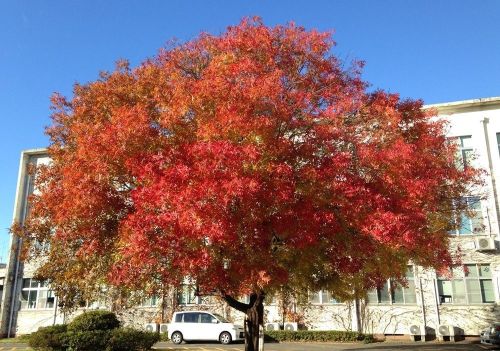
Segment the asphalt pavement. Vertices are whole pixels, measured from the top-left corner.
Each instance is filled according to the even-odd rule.
[[[268,351],[400,351],[471,351],[500,350],[500,348],[465,341],[456,343],[446,342],[390,342],[364,344],[357,343],[353,344],[343,343],[316,343],[312,342],[302,343],[266,343],[264,350]],[[243,351],[245,346],[241,343],[226,345],[222,345],[218,343],[194,343],[175,345],[170,342],[160,342],[155,345],[154,349],[158,351]],[[32,350],[25,344],[21,343],[0,343],[0,351],[28,351]]]
[[[266,343],[264,350],[267,351],[345,351],[396,351],[400,350],[405,351],[471,351],[500,350],[499,348],[464,341],[455,343],[449,342],[384,342],[368,344],[352,343],[353,344],[343,343],[316,343],[312,342],[302,343]],[[188,350],[199,351],[240,351],[244,350],[244,344],[237,344],[223,345],[216,343],[194,343],[175,345],[169,342],[163,342],[155,345],[155,349],[159,351],[184,351]]]

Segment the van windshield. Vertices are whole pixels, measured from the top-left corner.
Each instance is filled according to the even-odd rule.
[[[229,323],[229,321],[225,318],[222,316],[218,314],[213,314],[220,322],[225,323]]]

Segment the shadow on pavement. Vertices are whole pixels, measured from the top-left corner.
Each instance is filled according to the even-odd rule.
[[[205,341],[183,341],[183,343],[179,345],[222,345],[220,342],[216,341],[207,341],[203,340]],[[228,345],[235,345],[244,344],[244,340],[239,340],[235,341],[233,341]],[[170,344],[175,346],[175,344],[172,343]]]
[[[483,345],[478,342],[468,343],[436,343],[438,342],[421,343],[415,342],[417,343],[401,344],[394,344],[386,343],[374,344],[363,346],[356,348],[357,351],[370,350],[418,350],[447,350],[483,350],[500,350],[500,347],[487,345]]]
[[[479,342],[460,342],[456,343],[448,342],[417,342],[413,343],[397,342],[380,342],[366,345],[360,344],[302,343],[266,343],[265,349],[269,348],[268,351],[395,351],[399,350],[404,351],[478,351],[500,350],[500,347],[479,344]],[[160,351],[169,351],[208,350],[242,350],[243,343],[233,343],[230,345],[221,345],[216,342],[207,342],[199,343],[193,342],[191,343],[184,343],[180,345],[176,345],[169,343],[160,343],[155,345],[154,349]]]

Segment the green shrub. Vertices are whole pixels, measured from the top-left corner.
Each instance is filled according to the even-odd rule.
[[[153,345],[160,340],[160,335],[156,333],[146,332],[128,328],[119,328],[119,322],[113,313],[105,311],[91,311],[78,316],[68,325],[58,325],[50,327],[43,327],[29,337],[29,346],[36,350],[43,351],[141,351],[150,350]]]
[[[22,334],[24,335],[16,336],[16,337],[15,341],[18,342],[23,343],[27,343],[29,340],[31,336],[31,334]]]
[[[121,324],[114,313],[108,311],[98,310],[85,312],[74,318],[72,322],[68,326],[68,331],[76,332],[80,332],[100,330],[110,330],[118,328]]]
[[[150,350],[153,345],[160,340],[160,336],[158,333],[141,331],[129,328],[119,328],[121,329],[116,329],[111,332],[111,337],[107,345],[106,351],[135,351]]]
[[[266,341],[284,342],[291,341],[306,341],[329,342],[347,342],[365,341],[373,342],[373,336],[355,332],[345,331],[335,331],[331,330],[323,331],[314,331],[306,330],[292,331],[278,330],[276,331],[265,331],[265,337]]]
[[[160,341],[170,341],[168,334],[169,333],[164,332],[166,333],[162,333],[158,334],[160,335]]]
[[[91,311],[78,316],[68,325],[59,325],[41,328],[30,336],[29,341],[29,346],[36,350],[43,351],[141,351],[150,350],[153,345],[160,340],[160,334],[142,331],[129,328],[119,328],[119,322],[113,313],[105,311]]]
[[[64,342],[68,347],[67,351],[104,351],[110,339],[111,335],[111,330],[92,330],[90,331],[69,331],[64,334]]]
[[[374,343],[376,342],[376,340],[372,334],[364,334],[364,338],[363,341],[365,344]]]
[[[67,325],[53,325],[55,326],[43,327],[39,328],[38,331],[31,334],[28,339],[28,345],[32,348],[36,350],[51,351],[62,351],[66,350],[65,343],[65,334],[67,330]]]

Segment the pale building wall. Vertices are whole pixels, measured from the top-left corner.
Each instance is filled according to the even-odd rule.
[[[471,144],[477,156],[474,164],[486,171],[484,187],[475,190],[487,195],[481,202],[481,214],[484,224],[484,229],[469,236],[452,236],[450,249],[454,251],[460,247],[463,264],[489,264],[491,268],[495,302],[476,304],[455,304],[441,303],[439,299],[436,273],[432,270],[427,270],[417,267],[414,280],[415,284],[416,304],[390,304],[362,303],[358,312],[361,318],[361,327],[366,332],[381,334],[407,334],[410,326],[416,324],[425,326],[430,334],[435,333],[439,325],[450,324],[461,328],[465,335],[478,335],[479,331],[493,321],[500,321],[500,256],[498,250],[484,251],[477,251],[477,238],[494,238],[497,246],[500,238],[498,199],[500,192],[500,185],[496,180],[500,175],[500,158],[496,134],[500,132],[500,98],[494,98],[428,106],[438,110],[440,118],[444,118],[450,122],[448,137],[471,136]],[[19,334],[30,333],[40,326],[68,321],[81,310],[70,316],[63,316],[53,309],[19,310],[19,302],[22,278],[32,276],[33,266],[17,265],[16,251],[11,249],[11,256],[8,262],[1,313],[1,324],[2,333],[6,334],[9,317],[13,320],[13,326]],[[301,316],[303,326],[308,329],[321,330],[357,330],[355,304],[314,304],[310,303],[303,306],[294,306],[296,313]],[[207,303],[178,306],[173,306],[171,298],[163,310],[159,307],[137,307],[118,312],[120,319],[127,325],[141,327],[146,323],[163,321],[168,322],[174,309],[207,310],[217,312],[238,323],[242,324],[244,315],[230,308],[220,301],[213,299]],[[29,190],[24,165],[40,156],[40,151],[23,153],[14,214],[14,220],[23,219],[26,194]],[[265,307],[265,322],[282,322],[283,318],[278,305],[271,303]],[[11,247],[15,247],[17,238],[13,237]],[[17,283],[13,284],[16,276],[17,271]]]
[[[21,242],[19,238],[12,233],[9,247],[10,247],[4,282],[4,287],[2,295],[2,304],[0,308],[0,337],[13,336],[16,331],[17,315],[19,308],[20,282],[23,276],[23,264],[20,260],[20,251]],[[27,171],[29,163],[35,165],[48,162],[49,160],[45,149],[27,150],[21,154],[13,216],[13,222],[23,222],[27,211],[26,201],[27,197],[32,191],[32,181]]]

